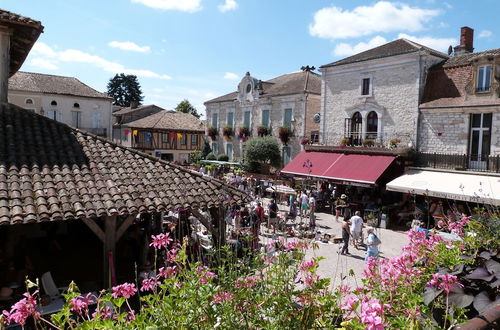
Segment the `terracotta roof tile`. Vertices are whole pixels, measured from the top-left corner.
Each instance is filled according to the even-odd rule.
[[[179,112],[165,110],[131,122],[126,123],[125,125],[132,128],[141,128],[165,130],[186,131],[197,131],[204,132],[205,130],[203,123],[200,119],[190,114]]]
[[[244,193],[215,179],[208,178],[180,167],[133,150],[116,145],[108,141],[22,109],[12,105],[2,104],[0,108],[0,224],[24,223],[70,219],[118,214],[135,214],[139,212],[153,212],[191,206],[207,206],[233,203],[242,204],[249,198]],[[39,136],[37,143],[32,143],[32,136]]]

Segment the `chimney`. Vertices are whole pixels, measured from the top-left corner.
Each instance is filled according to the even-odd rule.
[[[474,48],[473,47],[473,38],[474,30],[469,27],[466,27],[466,26],[461,28],[460,39],[460,45],[454,47],[455,55],[457,55],[467,53],[472,53]]]
[[[131,101],[130,104],[130,108],[133,109],[137,108],[139,104],[139,102],[137,101]]]

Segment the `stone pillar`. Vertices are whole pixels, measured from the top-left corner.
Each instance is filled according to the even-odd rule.
[[[0,103],[7,103],[8,87],[8,82],[10,67],[10,42],[11,32],[9,29],[0,26]]]
[[[361,111],[362,121],[361,138],[363,142],[366,138],[367,128],[367,118],[368,112],[364,111],[362,113]]]
[[[381,143],[383,142],[382,129],[382,120],[381,116],[377,114],[377,138]]]

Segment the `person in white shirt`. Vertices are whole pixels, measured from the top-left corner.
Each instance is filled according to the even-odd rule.
[[[353,244],[356,249],[358,249],[358,244],[362,244],[362,234],[363,220],[361,216],[360,215],[360,211],[356,211],[354,217],[353,215],[350,219],[351,226],[350,227],[351,234],[353,238]]]
[[[315,227],[316,223],[315,222],[315,212],[316,200],[313,194],[311,192],[309,195],[308,204],[310,212],[309,214],[310,218],[310,225],[311,227]]]
[[[304,190],[300,197],[300,214],[301,218],[303,216],[305,217],[307,213],[308,207],[309,209],[308,202],[308,197]]]

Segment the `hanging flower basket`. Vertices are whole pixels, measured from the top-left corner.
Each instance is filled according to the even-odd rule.
[[[279,137],[280,141],[284,144],[287,144],[292,134],[291,128],[287,126],[283,126],[279,128]]]
[[[233,129],[231,126],[225,126],[223,129],[223,133],[224,137],[228,138],[226,139],[231,139],[234,134]]]
[[[364,139],[362,143],[364,147],[373,147],[375,144],[375,140],[371,139]]]
[[[250,135],[250,131],[248,127],[246,126],[241,126],[238,131],[238,136],[244,143]]]
[[[348,138],[342,138],[339,145],[340,147],[344,147],[350,144],[350,139]]]
[[[310,142],[309,138],[304,138],[306,137],[302,138],[300,142],[302,144],[300,145],[305,145],[310,143]]]
[[[268,135],[269,133],[269,129],[265,126],[260,126],[257,128],[257,132],[258,136],[262,137]]]
[[[207,135],[213,140],[211,141],[215,141],[218,135],[218,131],[216,127],[210,126],[207,130]]]
[[[393,149],[396,148],[401,141],[400,139],[396,138],[395,139],[391,139],[389,142],[389,148]]]

